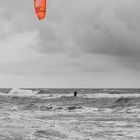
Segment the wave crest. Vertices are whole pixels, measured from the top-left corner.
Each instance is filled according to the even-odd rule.
[[[35,91],[29,90],[20,89],[16,88],[18,89],[14,88],[9,91],[8,95],[12,95],[25,96],[33,96],[37,93]]]

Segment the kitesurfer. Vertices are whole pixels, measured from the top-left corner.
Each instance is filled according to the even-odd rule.
[[[75,94],[72,96],[77,97],[77,91],[72,92]]]

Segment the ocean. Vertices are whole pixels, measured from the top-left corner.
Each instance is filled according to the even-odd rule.
[[[0,140],[140,140],[140,89],[45,89],[47,88],[37,89],[30,88],[26,89],[0,89]],[[73,93],[75,90],[78,92],[78,96],[74,98]]]

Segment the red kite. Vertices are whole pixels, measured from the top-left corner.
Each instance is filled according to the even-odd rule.
[[[34,0],[34,3],[35,11],[39,19],[40,20],[44,19],[46,14],[46,0]]]

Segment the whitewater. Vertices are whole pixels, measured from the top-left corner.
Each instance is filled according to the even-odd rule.
[[[140,89],[44,89],[0,89],[0,140],[139,140],[140,138]],[[73,98],[73,91],[78,90],[78,96]]]

